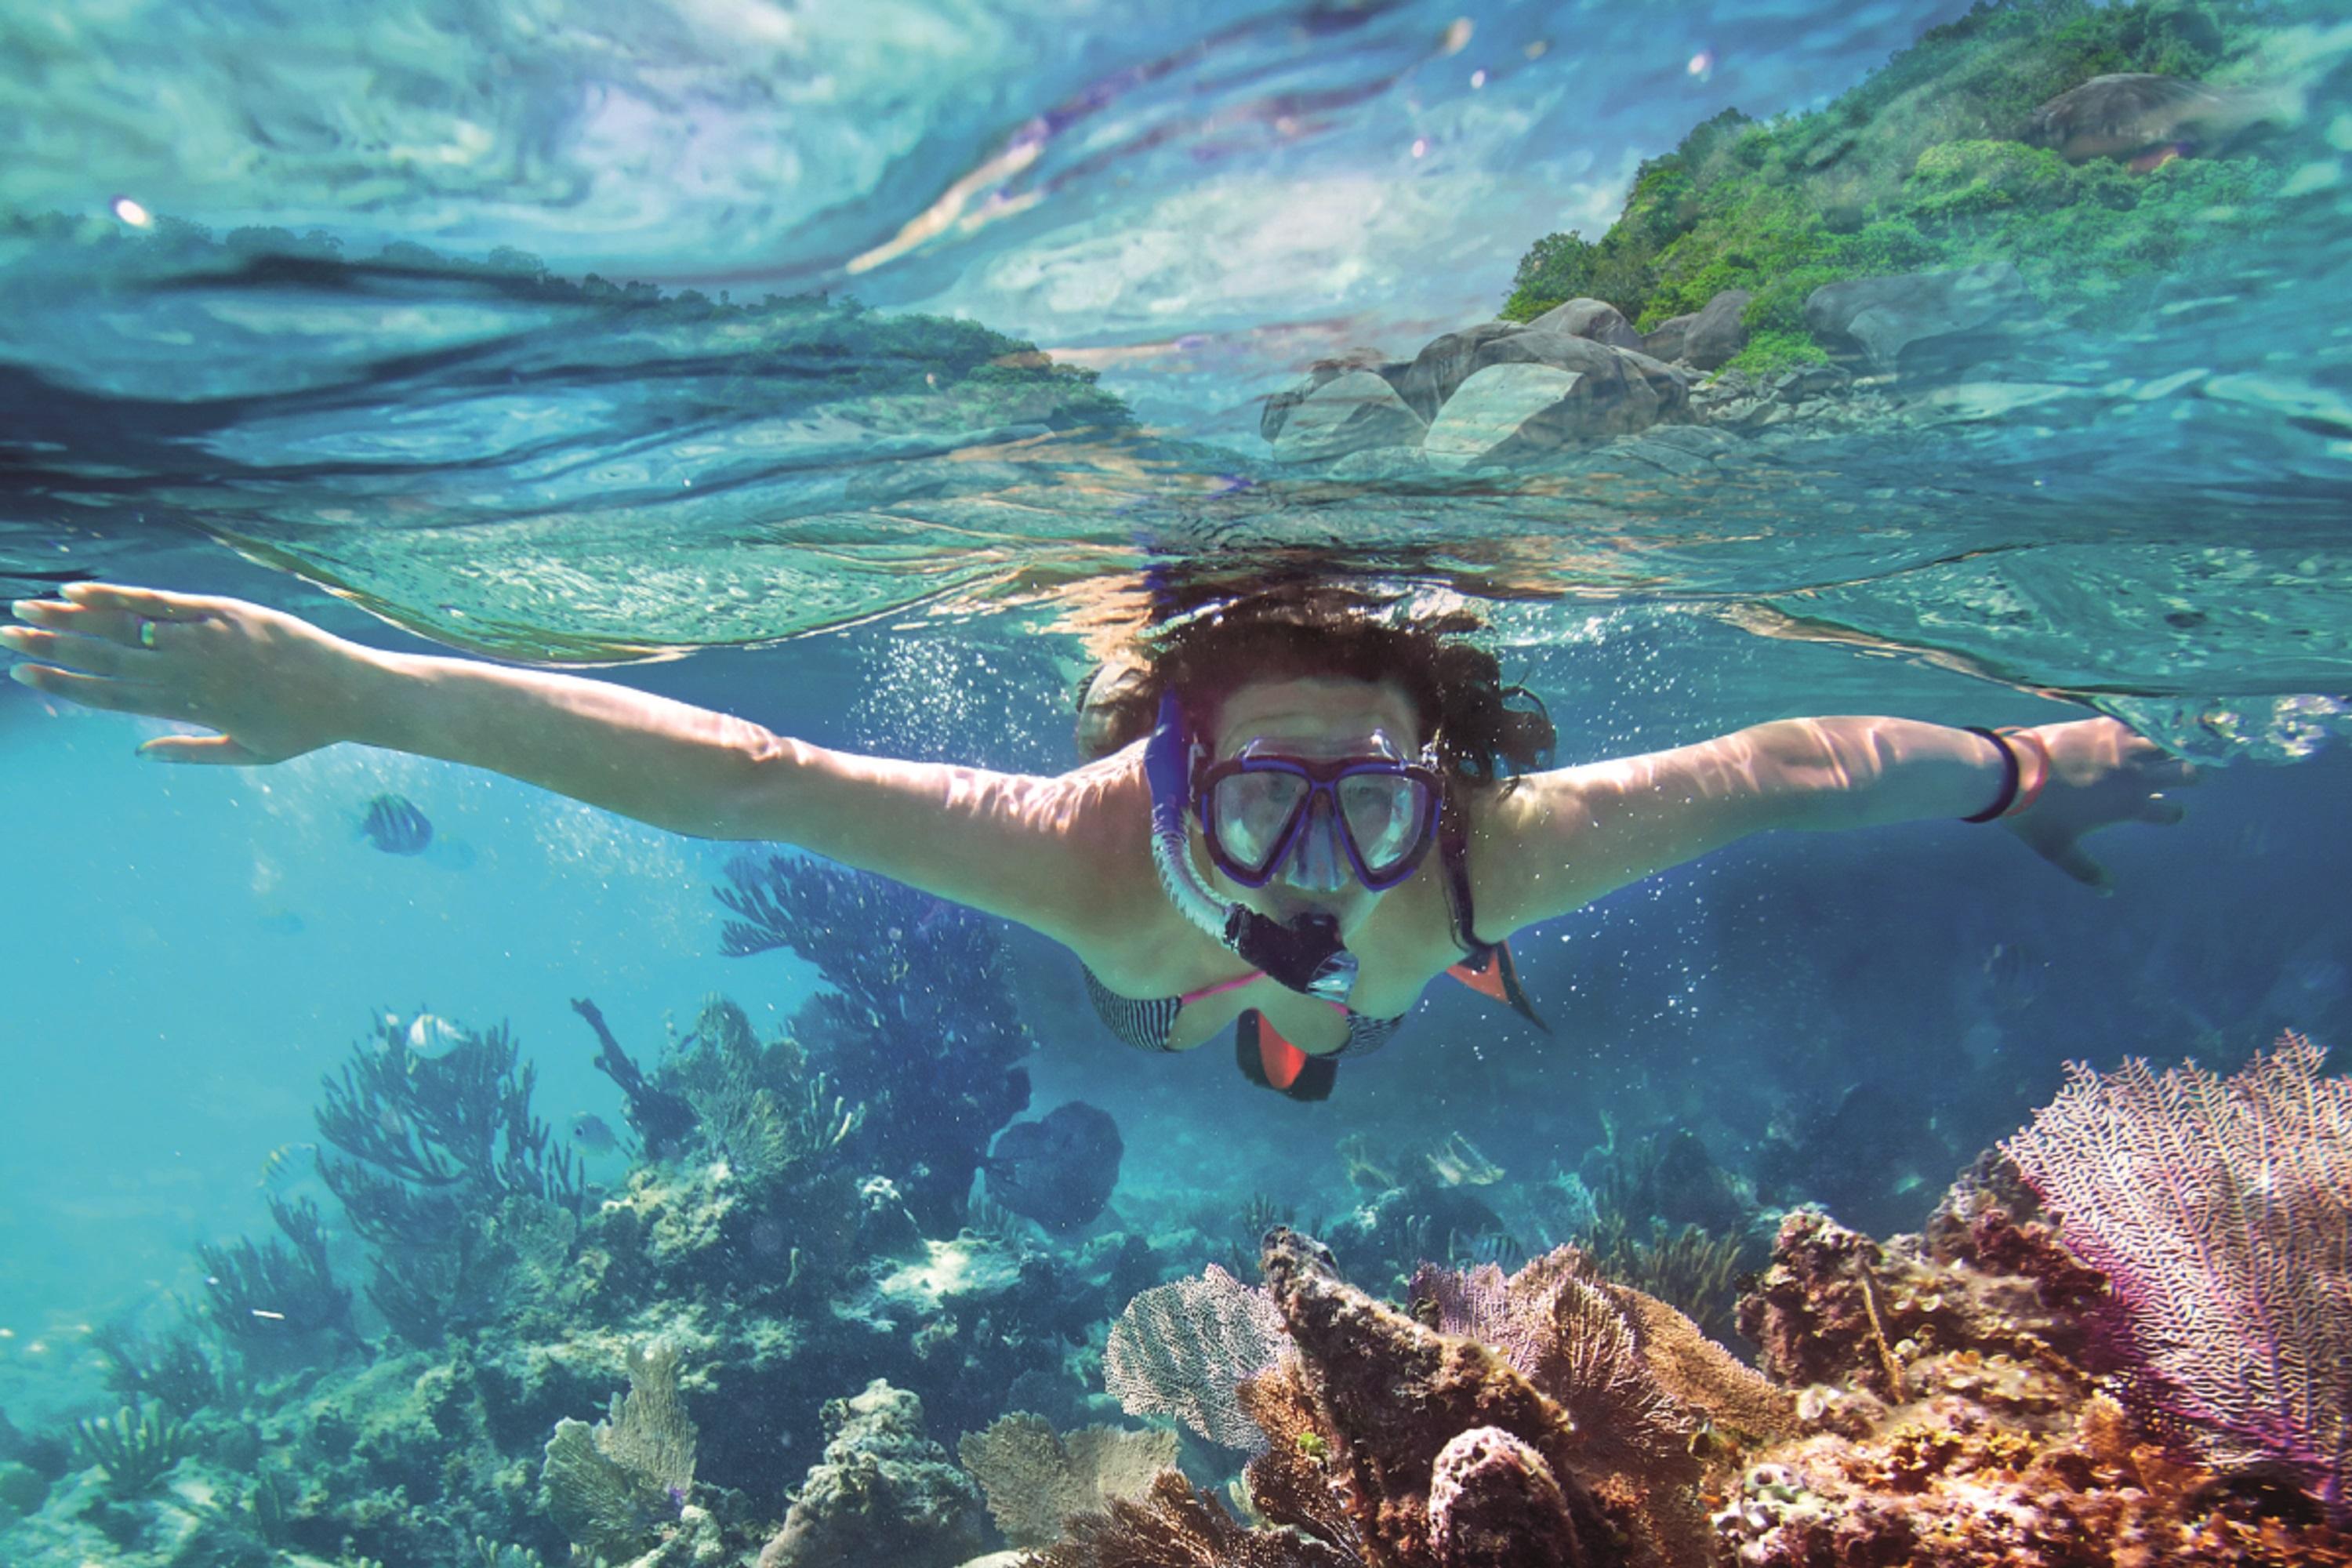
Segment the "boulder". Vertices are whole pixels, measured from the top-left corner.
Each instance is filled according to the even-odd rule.
[[[1562,333],[1532,331],[1487,342],[1473,355],[1473,374],[1497,364],[1538,363],[1587,377],[1577,395],[1585,408],[1579,443],[1592,442],[1645,428],[1687,401],[1687,388],[1682,378],[1661,361]]]
[[[1507,461],[1522,429],[1538,416],[1547,415],[1567,400],[1585,378],[1579,374],[1539,364],[1525,363],[1491,366],[1463,383],[1430,427],[1421,450],[1433,468],[1465,468],[1488,461]]]
[[[1322,386],[1351,371],[1369,370],[1393,381],[1402,376],[1411,362],[1386,362],[1375,350],[1352,350],[1339,358],[1316,361],[1304,377],[1288,388],[1269,396],[1261,416],[1261,437],[1269,443],[1276,441],[1292,410]]]
[[[1275,440],[1274,459],[1283,463],[1327,460],[1371,447],[1418,446],[1427,424],[1400,395],[1387,379],[1370,371],[1350,369],[1328,381],[1288,409]]]
[[[1573,371],[1541,363],[1521,362],[1487,365],[1462,384],[1432,426],[1421,449],[1434,468],[1458,470],[1482,466],[1533,464],[1562,453],[1588,447],[1639,426],[1627,421],[1645,420],[1655,401],[1642,378],[1619,373],[1614,378],[1595,371]]]
[[[1690,393],[1697,374],[1682,366],[1672,364],[1637,351],[1619,351],[1628,368],[1646,381],[1658,400],[1657,423],[1681,423],[1689,417]]]
[[[2021,140],[2055,151],[2071,163],[2100,157],[2131,159],[2163,143],[2194,145],[2203,126],[2224,119],[2230,108],[2222,98],[2195,83],[2158,74],[2121,73],[2097,76],[2039,106],[2029,117]]]
[[[1638,346],[1643,353],[1662,361],[1685,363],[1702,372],[1717,369],[1741,352],[1747,344],[1747,332],[1741,319],[1752,295],[1746,289],[1726,289],[1716,294],[1701,310],[1669,319],[1643,337]]]
[[[1827,284],[1812,291],[1802,309],[1806,327],[1832,345],[1860,353],[1878,372],[1892,373],[1908,345],[1927,340],[1981,332],[2009,325],[2032,313],[2034,304],[2016,268],[2009,262],[1993,262],[1955,270],[1857,279]]]
[[[1408,406],[1426,424],[1477,367],[1472,360],[1486,346],[1530,330],[1523,323],[1498,321],[1482,323],[1438,337],[1424,347],[1398,379],[1397,389]]]
[[[1561,331],[1622,349],[1643,350],[1644,341],[1614,306],[1599,300],[1576,298],[1552,309],[1528,322],[1530,330]]]

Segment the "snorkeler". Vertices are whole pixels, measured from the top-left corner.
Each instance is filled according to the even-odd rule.
[[[1336,1060],[1384,1044],[1431,981],[1449,971],[1523,1008],[1503,945],[1511,933],[1759,831],[1863,826],[1941,817],[1997,824],[2081,882],[2105,885],[2079,840],[2112,823],[2179,821],[2182,808],[2162,792],[2195,782],[2191,768],[2109,718],[1995,731],[1872,716],[1780,720],[1651,755],[1553,768],[1551,721],[1472,638],[1473,616],[1392,617],[1365,595],[1328,587],[1267,594],[1206,607],[1159,627],[1134,665],[1099,671],[1081,700],[1082,765],[1058,776],[1024,775],[833,752],[711,710],[581,677],[367,648],[271,608],[233,599],[77,583],[54,599],[20,602],[0,641],[27,658],[11,677],[57,698],[211,729],[148,740],[141,753],[169,762],[264,765],[345,741],[484,767],[670,831],[705,838],[785,842],[1033,928],[1074,951],[1105,1023],[1130,1045],[1176,1052],[1231,1031],[1245,1072],[1299,1099],[1328,1093]]]

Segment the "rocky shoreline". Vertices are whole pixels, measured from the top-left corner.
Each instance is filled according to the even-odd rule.
[[[2041,314],[2013,265],[1998,264],[1836,282],[1816,289],[1804,304],[1807,326],[1832,349],[1832,360],[1757,374],[1728,366],[1748,342],[1740,318],[1750,296],[1738,289],[1721,291],[1703,310],[1637,333],[1614,307],[1595,299],[1570,300],[1530,321],[1487,321],[1434,338],[1408,359],[1388,359],[1370,350],[1315,363],[1297,384],[1267,398],[1259,426],[1276,463],[1350,479],[1536,469],[1608,447],[1676,472],[1714,458],[1765,429],[1789,425],[1808,433],[1845,434],[1901,425],[1915,412],[1948,418],[1951,398],[1936,395],[2027,340]]]

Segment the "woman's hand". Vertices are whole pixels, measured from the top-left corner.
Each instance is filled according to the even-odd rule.
[[[89,583],[68,585],[59,600],[19,601],[12,609],[25,626],[0,626],[0,643],[31,660],[9,670],[13,679],[43,692],[92,707],[198,724],[220,732],[211,736],[171,735],[146,741],[141,753],[171,762],[253,764],[278,762],[347,738],[365,651],[285,613],[243,601]]]
[[[2028,731],[2048,748],[2051,776],[2035,803],[2002,824],[2062,871],[2104,894],[2112,890],[2109,873],[2083,849],[2079,839],[2095,829],[2126,821],[2168,825],[2180,821],[2185,808],[2163,792],[2196,784],[2197,771],[2112,718],[2042,726]],[[2032,789],[2042,759],[2033,746],[2013,741],[2024,771],[2024,787]]]

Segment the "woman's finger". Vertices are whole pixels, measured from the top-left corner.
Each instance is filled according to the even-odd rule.
[[[100,637],[128,647],[155,647],[161,629],[175,623],[172,621],[144,616],[124,609],[54,601],[18,601],[10,607],[17,619],[42,628]]]
[[[62,596],[73,605],[103,610],[109,610],[161,621],[203,618],[218,608],[217,602],[210,597],[99,583],[80,583],[66,585],[61,591]]]
[[[83,674],[37,664],[17,664],[7,674],[19,684],[92,708],[168,718],[186,718],[184,700],[151,683]]]
[[[227,735],[201,736],[174,735],[153,738],[138,747],[139,755],[167,763],[230,765],[258,764],[264,760]]]
[[[157,655],[140,647],[124,645],[108,637],[24,626],[0,627],[0,645],[40,662],[87,674],[135,679],[150,676]]]

